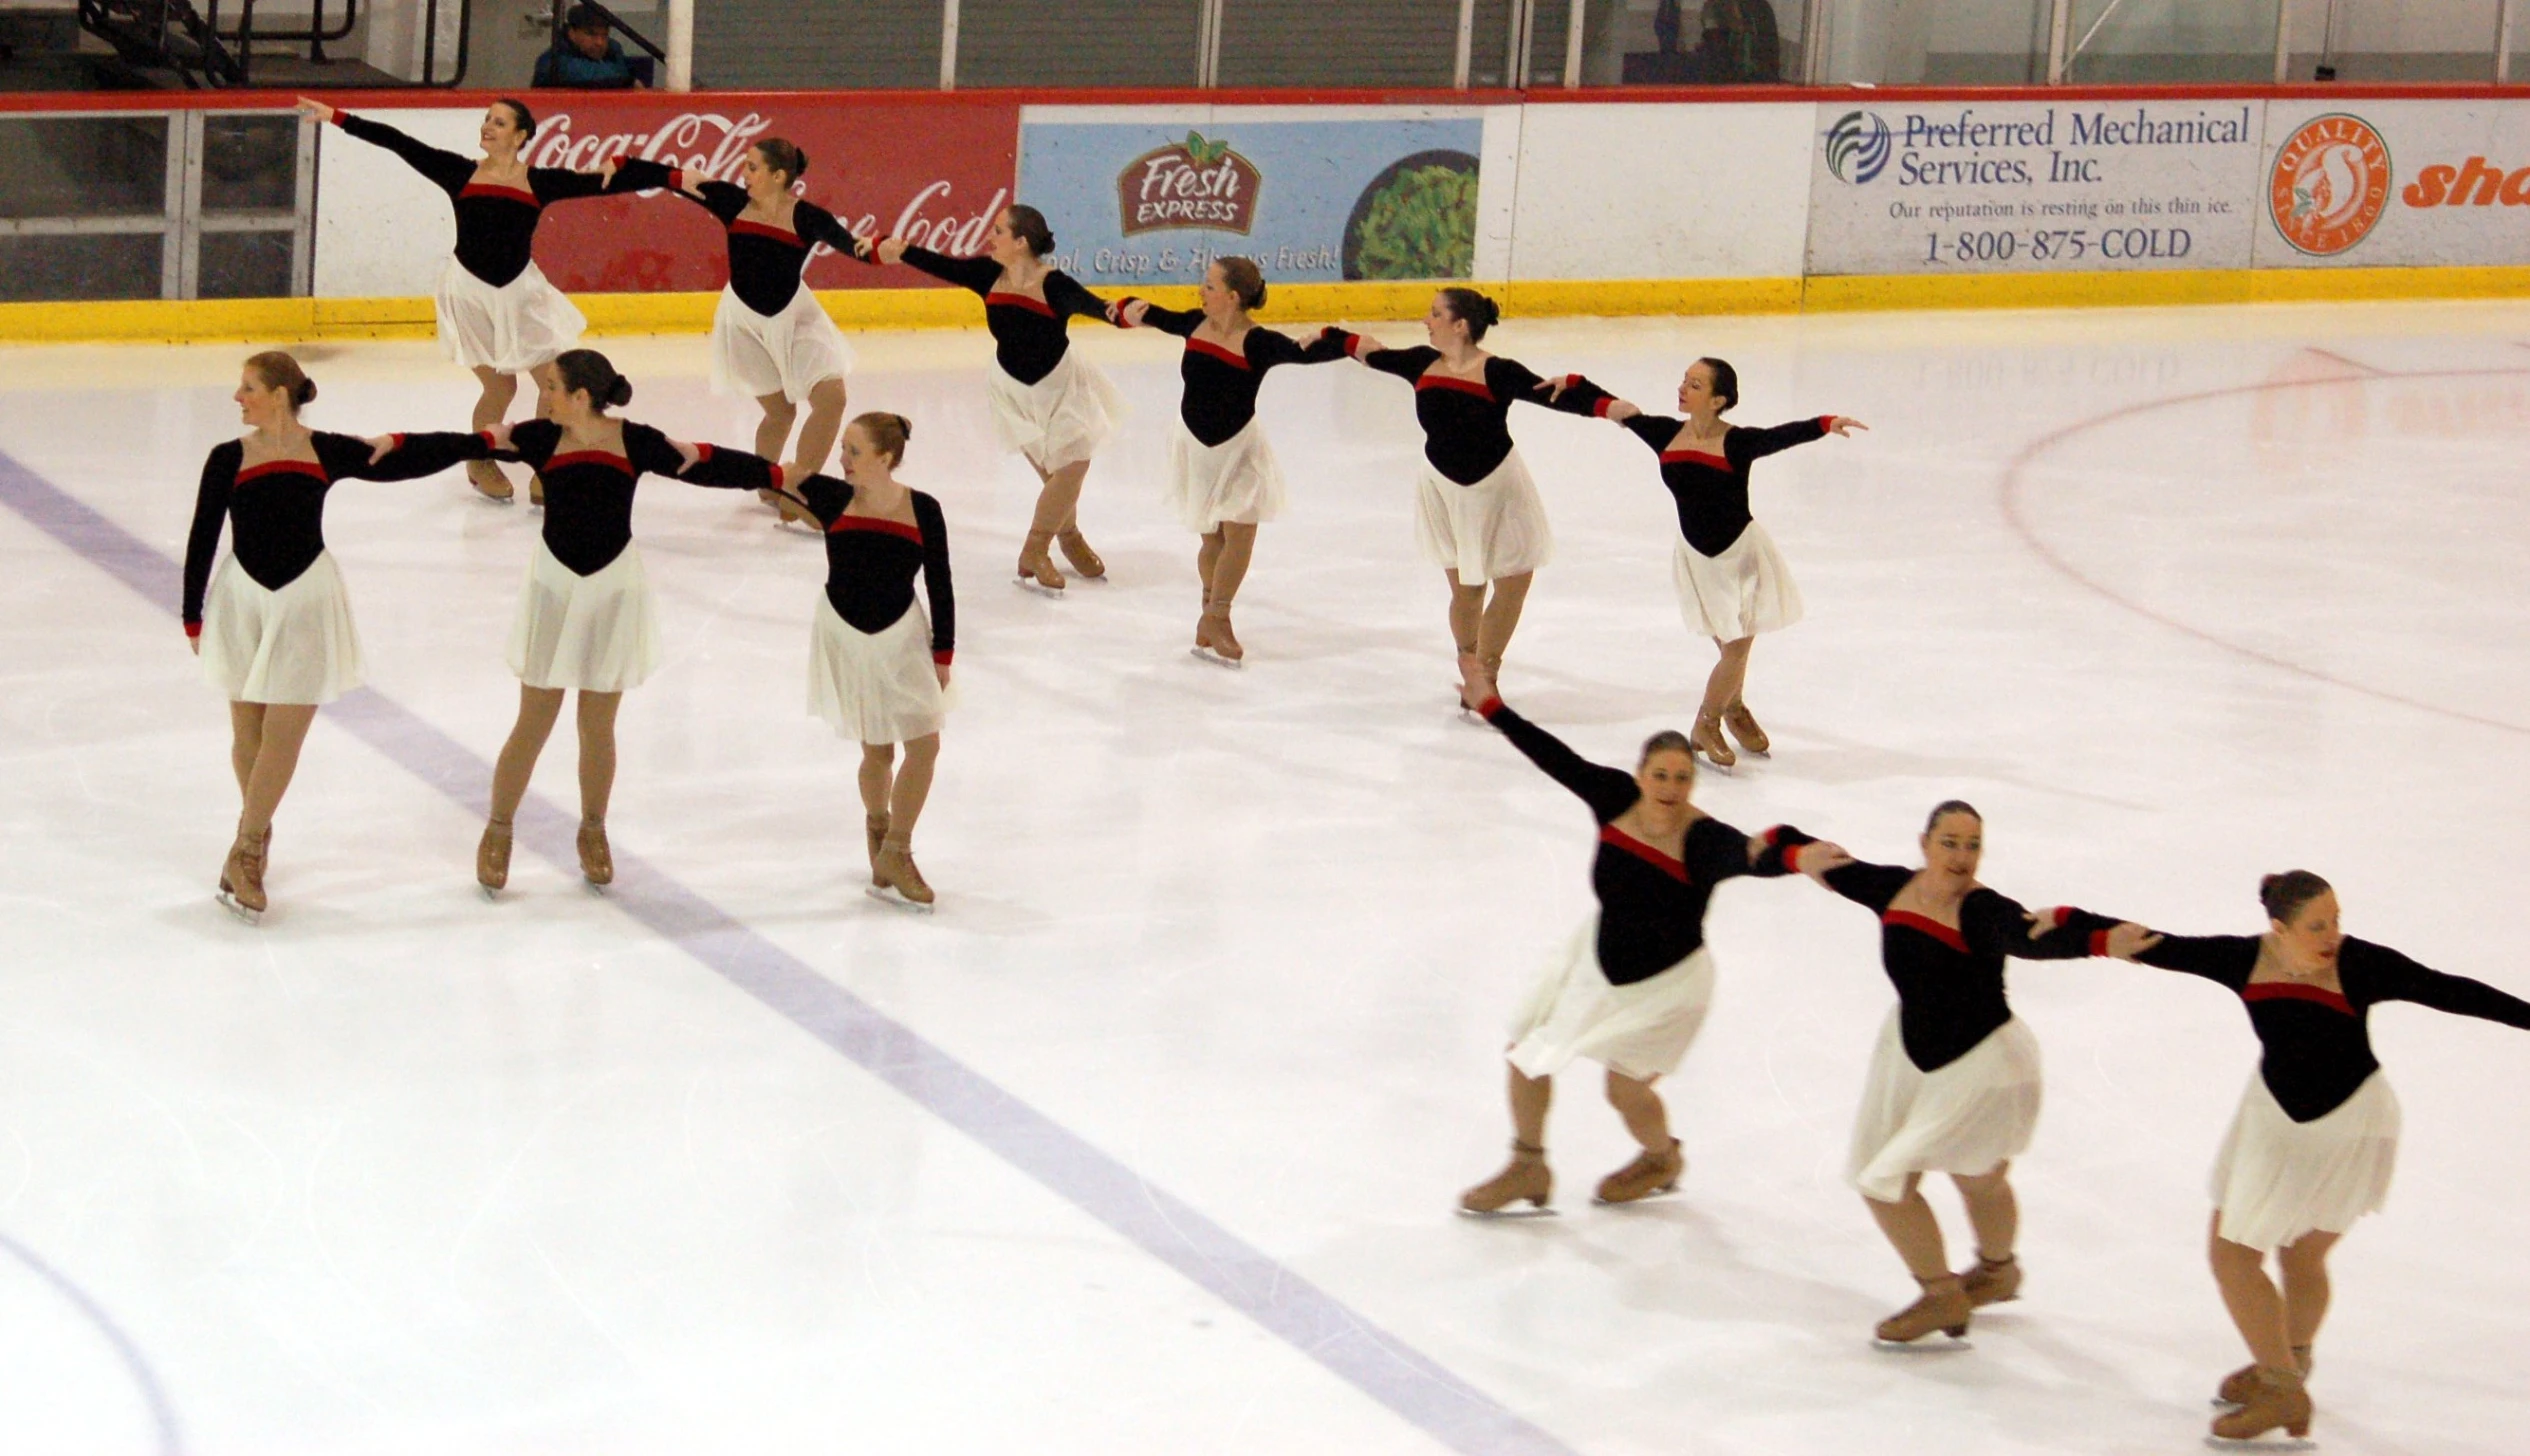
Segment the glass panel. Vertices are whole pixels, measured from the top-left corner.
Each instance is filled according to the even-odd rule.
[[[2051,0],[1814,0],[1810,11],[1825,51],[1823,77],[1831,84],[2032,84],[2046,81]]]
[[[694,69],[716,89],[929,88],[937,85],[942,21],[942,0],[710,0],[695,7]],[[634,22],[656,40],[664,29],[638,19]]]
[[[2083,83],[2272,82],[2278,0],[2075,0],[2069,42],[2068,81]],[[2433,0],[2437,4],[2465,3],[2461,0]]]
[[[214,115],[205,118],[201,204],[205,212],[237,210],[294,210],[296,202],[299,127],[294,113],[252,115]]]
[[[245,231],[237,232],[205,232],[200,235],[196,295],[201,298],[275,298],[292,296],[293,233],[284,231]]]
[[[1226,87],[1449,87],[1453,82],[1458,13],[1458,0],[1348,0],[1341,5],[1322,0],[1223,0],[1223,39],[1218,80]],[[1481,68],[1490,45],[1492,67],[1499,74],[1504,48],[1504,22],[1497,19],[1494,30],[1477,29],[1471,53],[1471,71]]]
[[[1605,4],[1593,2],[1585,12],[1591,38],[1603,24],[1617,32],[1623,46],[1621,79],[1628,84],[1775,84],[1797,76],[1805,0],[1628,0]],[[1597,54],[1596,41],[1591,39],[1585,53]]]
[[[1052,6],[1041,0],[961,0],[957,82],[960,88],[1002,86],[1086,86],[1193,87],[1198,79],[1198,36],[1202,8],[1200,0],[1069,0]]]
[[[162,234],[0,235],[0,301],[38,301],[160,298],[162,291]]]
[[[168,117],[44,117],[0,117],[0,218],[161,215],[165,214]]]
[[[2334,7],[2301,5],[2295,16],[2290,77],[2298,82],[2322,78],[2321,67],[2332,67],[2337,80],[2377,82],[2446,81],[2485,82],[2493,80],[2493,54],[2501,0],[2336,0]],[[2530,44],[2521,32],[2524,17],[2516,10],[2516,48]]]

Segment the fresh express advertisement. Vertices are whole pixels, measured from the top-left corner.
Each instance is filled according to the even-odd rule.
[[[1479,116],[1245,122],[1207,109],[1180,119],[1023,123],[1018,198],[1043,210],[1056,234],[1056,264],[1089,284],[1197,282],[1214,259],[1237,254],[1254,259],[1269,282],[1452,279],[1471,277],[1474,260],[1482,123]]]

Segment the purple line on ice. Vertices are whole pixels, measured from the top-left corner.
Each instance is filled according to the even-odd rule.
[[[1571,1448],[1103,1151],[658,870],[619,851],[610,903],[799,1028],[1243,1314],[1318,1364],[1449,1448],[1473,1456],[1573,1456]],[[172,613],[180,597],[178,563],[2,452],[0,502],[77,555]],[[363,687],[320,714],[450,798],[477,811],[488,801],[490,765],[470,749],[379,692]],[[575,816],[532,794],[516,816],[520,843],[576,872]],[[134,1364],[161,1420],[162,1450],[173,1451],[173,1420],[145,1366]]]

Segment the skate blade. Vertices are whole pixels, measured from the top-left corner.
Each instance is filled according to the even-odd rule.
[[[865,889],[865,894],[877,901],[911,913],[929,915],[935,912],[935,905],[916,902],[906,898],[891,887],[870,886]]]
[[[1209,646],[1199,646],[1190,649],[1190,655],[1196,659],[1229,670],[1243,670],[1244,664],[1243,659],[1234,659],[1222,655]]]
[[[587,892],[595,897],[603,899],[609,896],[611,886],[584,879],[583,883]]]
[[[1495,1210],[1478,1210],[1460,1206],[1456,1210],[1459,1216],[1472,1220],[1483,1221],[1516,1221],[1560,1217],[1559,1211],[1551,1207],[1532,1205],[1524,1208],[1511,1207]]]
[[[486,903],[498,903],[502,890],[477,882],[477,892]]]
[[[232,916],[249,926],[260,926],[264,913],[248,908],[235,898],[231,892],[223,889],[215,892],[215,901]]]
[[[1884,1353],[1912,1356],[1934,1356],[1970,1352],[1974,1347],[1973,1342],[1965,1337],[1944,1337],[1938,1341],[1930,1335],[1913,1342],[1901,1343],[1874,1338],[1872,1343],[1875,1350]]]
[[[1021,576],[1013,578],[1015,585],[1024,590],[1052,599],[1060,600],[1065,594],[1065,588],[1048,586],[1032,577]]]
[[[1676,1184],[1635,1198],[1622,1200],[1610,1200],[1593,1195],[1592,1202],[1596,1207],[1618,1208],[1657,1202],[1676,1196],[1680,1191]]]
[[[2319,1444],[2309,1437],[2294,1437],[2271,1431],[2267,1435],[2251,1438],[2229,1438],[2208,1434],[2204,1439],[2206,1445],[2212,1449],[2230,1451],[2275,1452],[2304,1452],[2316,1450]]]

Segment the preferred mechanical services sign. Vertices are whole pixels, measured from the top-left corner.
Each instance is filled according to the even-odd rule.
[[[1196,282],[1219,256],[1252,257],[1268,281],[1467,278],[1473,273],[1483,120],[1476,114],[1247,121],[1233,111],[1205,108],[1186,112],[1157,111],[1147,120],[1024,120],[1021,138],[1019,199],[1043,209],[1056,234],[1056,263],[1086,283]]]
[[[1813,151],[1808,269],[1821,275],[2242,268],[2251,262],[2261,155],[2263,105],[2253,101],[1882,104],[1866,96],[1819,106]]]

